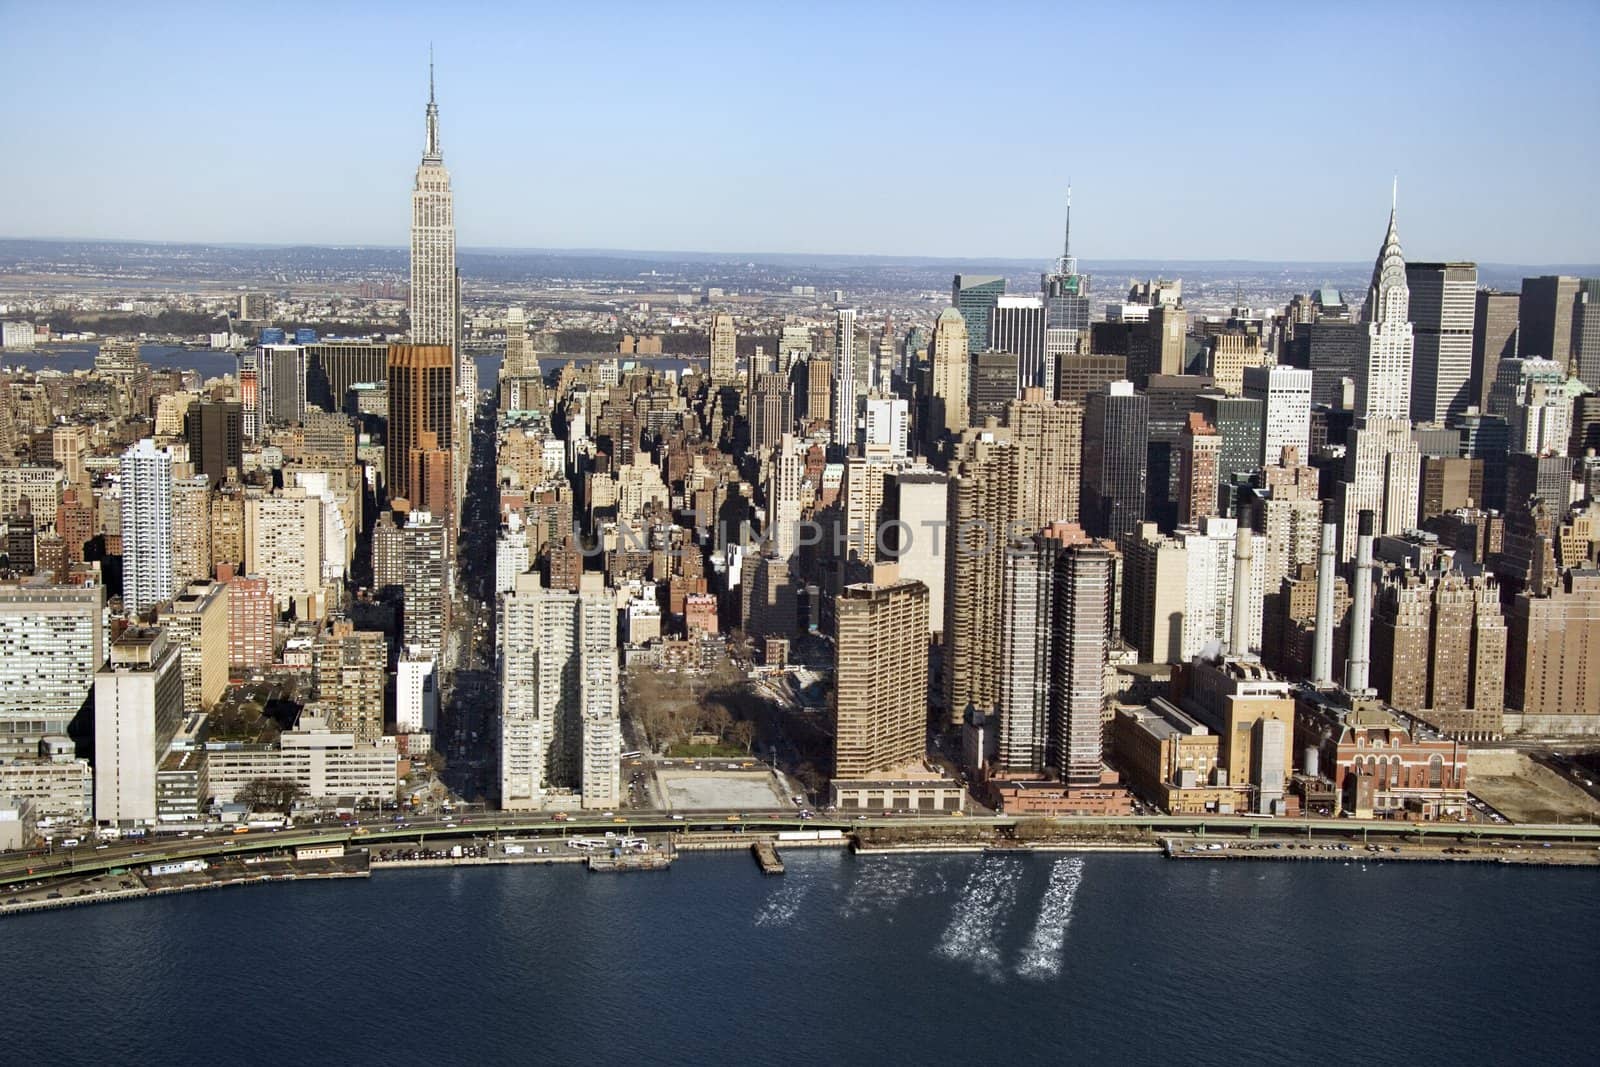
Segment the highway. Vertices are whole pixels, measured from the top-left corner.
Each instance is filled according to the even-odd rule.
[[[802,819],[791,813],[698,812],[677,817],[665,812],[634,812],[609,816],[586,813],[561,819],[549,813],[491,812],[460,817],[409,819],[402,824],[371,822],[348,826],[336,822],[310,823],[275,831],[255,830],[240,834],[219,831],[182,837],[163,835],[98,848],[91,845],[48,853],[16,853],[0,856],[0,885],[71,874],[80,875],[182,859],[287,849],[302,845],[341,843],[353,848],[382,842],[481,837],[505,834],[559,836],[580,832],[657,833],[725,832],[736,827],[755,834],[791,830],[890,828],[940,828],[952,831],[952,838],[977,827],[1014,827],[1020,822],[1091,833],[1111,828],[1137,829],[1160,835],[1187,833],[1282,837],[1328,835],[1354,839],[1369,835],[1498,840],[1543,840],[1600,844],[1600,825],[1414,823],[1323,818],[1295,819],[1216,815],[1184,816],[1155,815],[1058,818],[999,816],[888,816],[849,818],[836,815]]]

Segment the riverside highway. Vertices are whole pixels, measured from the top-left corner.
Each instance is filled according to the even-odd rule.
[[[610,830],[620,833],[724,833],[736,829],[758,836],[785,830],[856,829],[946,830],[956,839],[977,828],[1043,827],[1058,835],[1080,830],[1088,835],[1114,828],[1171,834],[1185,833],[1308,838],[1316,834],[1349,838],[1375,835],[1482,841],[1501,840],[1600,844],[1600,826],[1584,824],[1471,824],[1364,821],[1326,818],[1298,819],[1211,815],[1184,816],[1020,817],[885,816],[846,818],[835,815],[803,819],[788,815],[701,812],[681,815],[641,812],[614,816],[583,814],[560,819],[549,813],[492,812],[461,817],[350,825],[323,823],[237,833],[215,830],[186,837],[155,835],[132,842],[0,855],[0,886],[64,876],[78,876],[183,859],[217,857],[331,844],[358,847],[387,842],[462,839],[508,834],[560,837],[570,834]]]

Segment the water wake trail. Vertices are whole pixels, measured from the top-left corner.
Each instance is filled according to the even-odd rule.
[[[952,961],[967,962],[976,973],[995,981],[1004,979],[999,941],[1004,929],[1007,914],[1014,906],[1023,869],[1015,860],[990,858],[979,863],[957,897],[952,917],[936,949],[937,954]]]
[[[1041,981],[1058,976],[1063,966],[1063,950],[1067,928],[1070,923],[1075,899],[1082,877],[1084,862],[1080,856],[1057,859],[1053,866],[1031,937],[1021,956],[1016,972],[1019,977],[1030,980]]]

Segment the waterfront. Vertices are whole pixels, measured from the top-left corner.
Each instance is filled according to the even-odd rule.
[[[1600,1033],[1588,996],[1588,962],[1600,941],[1600,885],[1591,871],[1393,864],[1187,864],[1138,855],[854,856],[830,850],[790,850],[784,876],[763,878],[745,853],[704,854],[658,875],[597,876],[570,864],[393,871],[359,885],[301,882],[13,917],[0,937],[0,968],[64,1018],[20,1030],[21,1058],[61,1063],[117,1060],[390,1063],[398,1056],[454,1062],[709,1062],[959,1063],[997,1055],[1060,1062],[1248,1063],[1323,1060],[1352,1045],[1410,1063],[1585,1062]],[[72,1011],[73,1004],[114,1005],[114,1011]]]

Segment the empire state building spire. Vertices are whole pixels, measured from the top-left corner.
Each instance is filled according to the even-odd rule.
[[[412,201],[410,314],[412,343],[456,346],[456,322],[457,318],[455,236],[450,176],[443,164],[438,135],[438,109],[434,91],[433,64],[430,50],[430,92],[426,110],[427,130],[426,148],[416,172]]]
[[[424,156],[425,161],[442,161],[438,130],[438,108],[435,100],[434,81],[434,65],[430,46],[429,81],[429,98],[426,110],[426,146]]]

